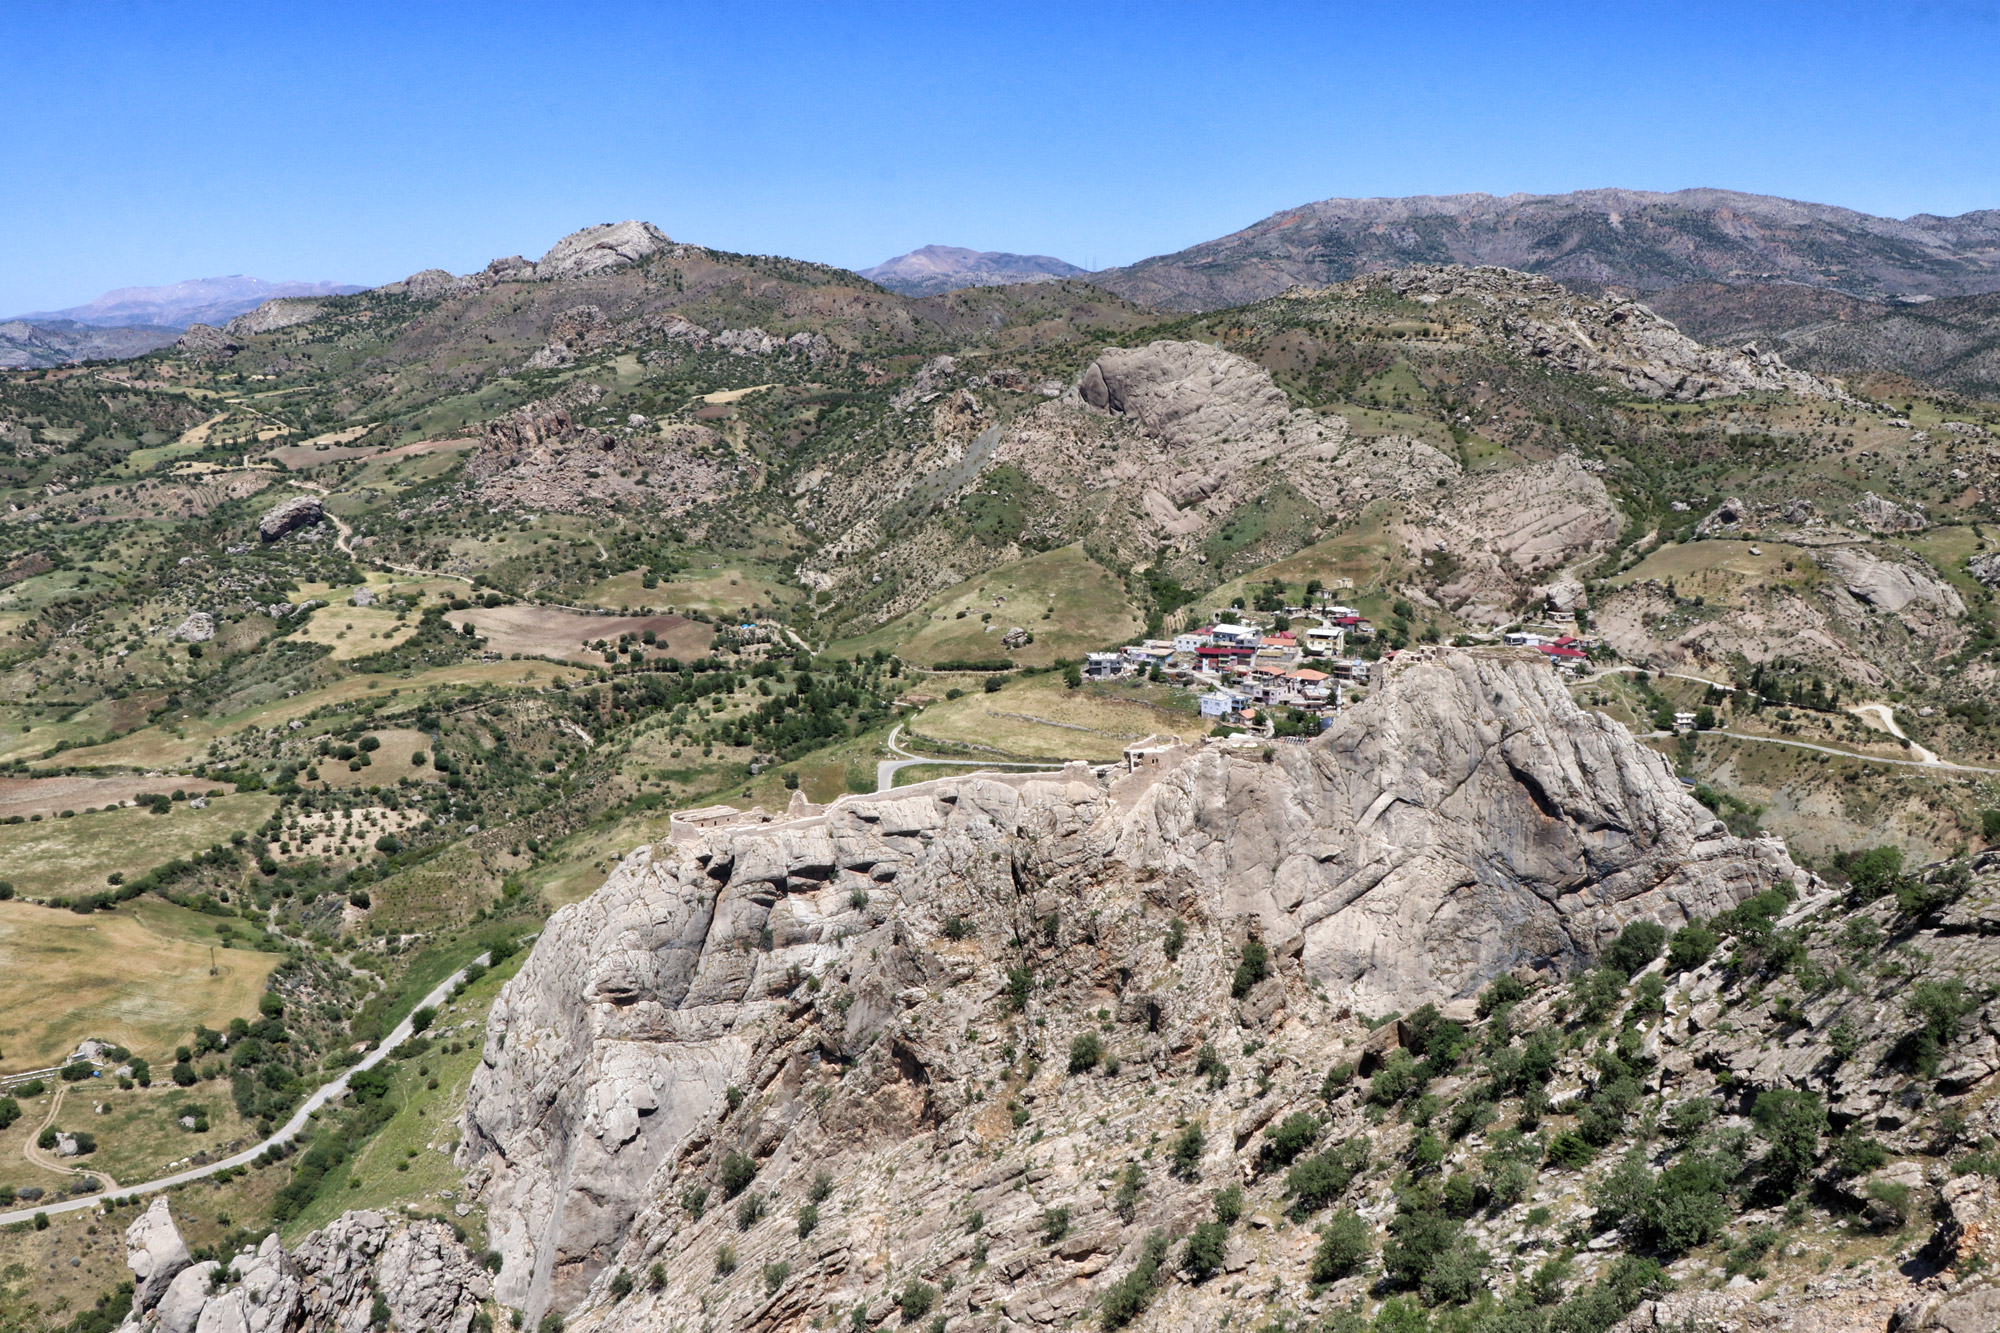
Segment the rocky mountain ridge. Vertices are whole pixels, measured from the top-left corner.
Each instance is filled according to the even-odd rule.
[[[1572,703],[1543,665],[1506,654],[1450,652],[1403,665],[1372,698],[1310,746],[1213,745],[1150,756],[1135,771],[943,780],[769,823],[686,830],[673,844],[635,851],[590,901],[559,913],[492,1013],[484,1064],[468,1096],[463,1157],[492,1217],[500,1299],[529,1309],[589,1309],[572,1327],[654,1327],[704,1307],[710,1276],[699,1263],[673,1259],[648,1295],[615,1312],[606,1297],[610,1275],[727,1235],[727,1220],[686,1202],[738,1153],[756,1163],[760,1186],[830,1171],[838,1187],[914,1146],[929,1182],[898,1191],[924,1221],[891,1247],[903,1263],[962,1265],[944,1217],[966,1193],[1010,1182],[1023,1167],[987,1169],[1020,1125],[979,1090],[1004,1035],[1044,1053],[1053,1076],[1008,1086],[1013,1097],[1070,1098],[1053,1055],[1096,1008],[1142,1080],[1173,1078],[1227,1021],[1263,1033],[1298,1017],[1329,1043],[1358,1006],[1468,1004],[1481,984],[1512,969],[1563,971],[1602,948],[1630,920],[1713,915],[1797,872],[1777,842],[1738,840],[1684,794],[1663,761]],[[728,1317],[763,1327],[802,1327],[810,1315],[868,1296],[876,1266],[832,1234],[788,1258],[799,1280],[775,1313],[748,1283]],[[1272,976],[1230,996],[1230,967],[1250,940],[1269,957]],[[1136,1252],[1145,1234],[1113,1225],[1066,1261]],[[975,1309],[1025,1290],[989,1280],[969,1289]],[[1090,1299],[1107,1279],[1068,1287],[1066,1306]],[[1030,1010],[1052,1026],[1025,1030],[1009,1013]]]
[[[53,367],[81,361],[119,359],[138,356],[174,343],[177,330],[158,326],[110,327],[92,325],[65,319],[22,319],[0,322],[0,368],[16,369]]]
[[[1663,193],[1603,188],[1558,195],[1462,195],[1326,200],[1277,213],[1229,236],[1092,275],[1093,281],[1131,299],[1174,310],[1211,310],[1272,296],[1294,284],[1319,285],[1415,263],[1498,265],[1552,277],[1567,284],[1648,294],[1694,282],[1740,282],[1775,279],[1874,297],[1958,295],[2000,289],[2000,214],[1988,209],[1954,217],[1880,218],[1837,207],[1715,189]]]

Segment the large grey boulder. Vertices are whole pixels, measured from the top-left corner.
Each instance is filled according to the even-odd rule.
[[[1839,547],[1820,555],[1820,562],[1839,579],[1849,593],[1878,611],[1898,614],[1917,602],[1927,603],[1950,617],[1962,616],[1967,609],[1957,591],[1941,576],[1859,547]]]
[[[260,541],[267,543],[275,542],[291,531],[320,522],[324,512],[323,502],[318,496],[295,496],[279,504],[270,510],[260,519],[258,527]]]

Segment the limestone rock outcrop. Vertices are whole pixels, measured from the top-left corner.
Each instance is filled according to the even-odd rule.
[[[1850,507],[1857,523],[1871,531],[1882,533],[1910,532],[1921,531],[1928,526],[1928,519],[1919,509],[1900,505],[1873,492],[1867,492],[1863,499]]]
[[[1820,555],[1820,562],[1840,580],[1849,593],[1878,611],[1898,614],[1917,602],[1927,603],[1949,617],[1963,616],[1966,609],[1962,598],[1947,581],[1933,573],[1859,547],[1839,547]]]
[[[259,540],[266,543],[275,542],[291,531],[320,522],[324,514],[323,500],[317,496],[297,496],[282,502],[265,513],[258,523]]]
[[[196,356],[216,357],[228,355],[240,349],[241,345],[219,329],[204,323],[197,322],[189,325],[177,339],[175,343],[176,350]]]
[[[579,414],[597,401],[602,391],[590,385],[525,407],[488,423],[479,449],[468,460],[466,470],[487,502],[555,512],[592,512],[626,500],[675,511],[712,498],[730,485],[726,467],[708,454],[715,435],[698,425],[597,428],[581,424]]]
[[[1783,393],[1809,399],[1847,399],[1839,386],[1788,366],[1778,354],[1748,344],[1738,348],[1707,347],[1687,336],[1647,306],[1625,298],[1576,296],[1551,279],[1497,267],[1421,264],[1358,279],[1344,286],[1348,290],[1379,289],[1425,304],[1453,301],[1467,307],[1482,307],[1495,330],[1522,355],[1566,372],[1605,378],[1645,397],[1687,402],[1755,393]],[[1310,299],[1314,292],[1301,289],[1299,299]]]
[[[1386,672],[1373,695],[1311,744],[1218,743],[1174,749],[1132,772],[975,776],[842,801],[806,818],[677,830],[676,841],[634,851],[592,898],[558,912],[493,1009],[483,1059],[468,1093],[461,1158],[489,1211],[491,1242],[505,1258],[496,1293],[536,1322],[547,1309],[574,1310],[611,1265],[639,1272],[691,1224],[682,1186],[709,1180],[725,1151],[767,1160],[773,1177],[892,1144],[984,1142],[1012,1131],[1001,1106],[982,1102],[979,1040],[1031,1001],[1022,976],[1046,976],[1055,1014],[1091,1012],[1139,1024],[1155,1074],[1192,1055],[1220,1014],[1267,1026],[1298,1004],[1381,1009],[1465,1001],[1486,979],[1516,968],[1562,970],[1598,951],[1626,921],[1713,914],[1797,871],[1777,841],[1737,839],[1683,791],[1666,762],[1608,720],[1577,708],[1545,663],[1514,652],[1411,654]],[[1230,975],[1245,939],[1262,941],[1280,974],[1245,991]],[[677,1262],[662,1302],[700,1301],[701,1274]],[[1177,920],[1187,942],[1163,955],[1160,937]],[[1101,1269],[1127,1240],[1103,1239]],[[1068,1040],[1059,1026],[1032,1040]]]
[[[1970,558],[1967,563],[1968,572],[1978,581],[1990,587],[2000,587],[2000,550],[1976,555]]]
[[[377,1296],[388,1307],[391,1328],[439,1333],[468,1333],[492,1290],[488,1275],[446,1224],[432,1219],[396,1222],[374,1211],[353,1211],[303,1238],[294,1252],[286,1252],[275,1234],[223,1264],[212,1260],[192,1265],[163,1196],[127,1232],[128,1262],[135,1275],[134,1300],[125,1327],[168,1333],[354,1333],[374,1327]]]
[[[534,276],[543,280],[582,277],[635,263],[671,245],[671,238],[650,223],[636,219],[587,227],[562,238],[534,265]]]
[[[287,297],[268,301],[249,312],[231,320],[222,327],[226,334],[241,337],[277,331],[311,321],[321,314],[327,304],[322,300],[313,298]]]
[[[166,1197],[157,1197],[143,1215],[128,1227],[126,1233],[127,1261],[134,1274],[134,1308],[141,1311],[152,1309],[176,1277],[192,1264],[192,1256],[172,1220]]]

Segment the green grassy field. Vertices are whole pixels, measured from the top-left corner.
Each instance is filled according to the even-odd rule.
[[[0,902],[0,1072],[40,1068],[58,1061],[86,1037],[98,1037],[126,1046],[164,1069],[161,1062],[198,1022],[221,1028],[232,1016],[256,1017],[258,998],[279,955],[221,946],[213,928],[218,920],[147,897],[109,913],[78,914],[16,901]]]
[[[923,667],[950,660],[1010,660],[1019,665],[1045,665],[1059,658],[1080,658],[1083,653],[1131,641],[1141,632],[1145,621],[1116,577],[1085,554],[1081,546],[1067,546],[1008,565],[945,590],[920,609],[867,634],[834,643],[828,651],[852,656],[883,648]],[[1034,635],[1034,643],[1011,653],[1000,642],[1008,628],[1019,626]]]

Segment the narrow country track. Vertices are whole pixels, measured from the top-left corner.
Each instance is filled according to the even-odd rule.
[[[142,1184],[109,1187],[103,1191],[72,1199],[0,1213],[0,1225],[32,1220],[38,1213],[51,1215],[97,1207],[105,1197],[147,1195],[211,1176],[226,1169],[248,1164],[267,1148],[295,1140],[313,1113],[345,1093],[352,1074],[375,1067],[393,1050],[412,1035],[411,1019],[407,1017],[358,1063],[312,1093],[285,1124],[267,1138],[224,1159]],[[441,1006],[465,974],[463,968],[447,978],[412,1009]],[[61,1102],[60,1090],[50,1113],[50,1122]],[[490,961],[489,954],[482,954],[473,961],[483,965]],[[100,1172],[78,1172],[106,1179]]]

